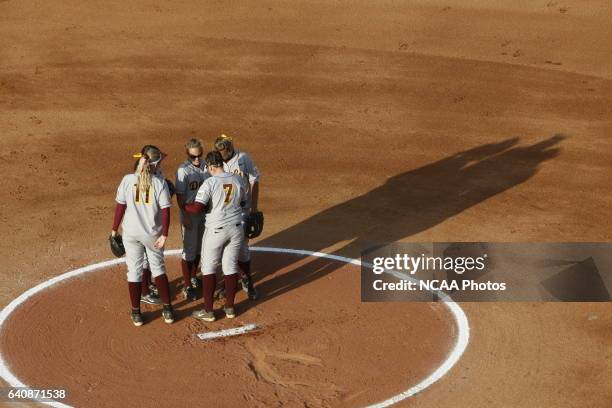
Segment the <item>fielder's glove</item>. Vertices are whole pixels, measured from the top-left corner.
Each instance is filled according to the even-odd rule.
[[[260,211],[252,212],[247,218],[245,222],[245,235],[250,239],[258,237],[262,233],[264,225],[264,214]]]
[[[110,235],[109,239],[111,252],[117,257],[121,257],[125,255],[125,248],[123,244],[122,236],[118,234],[114,236]]]
[[[165,179],[165,181],[167,185],[169,191],[170,197],[171,199],[175,194],[175,187],[173,183],[168,179]]]

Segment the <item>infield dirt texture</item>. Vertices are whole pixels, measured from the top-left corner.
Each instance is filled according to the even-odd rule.
[[[266,213],[265,232],[253,245],[311,250],[357,258],[364,243],[400,241],[601,242],[611,241],[612,207],[612,4],[605,0],[503,0],[309,1],[64,1],[0,0],[0,212],[1,306],[5,306],[24,291],[63,272],[112,258],[105,239],[111,228],[116,186],[133,165],[132,154],[149,142],[170,153],[163,166],[170,178],[184,157],[182,146],[189,137],[201,137],[209,147],[221,132],[235,137],[237,147],[250,153],[262,171],[260,208]],[[416,384],[443,361],[457,334],[451,317],[443,305],[425,303],[361,304],[358,267],[309,257],[256,253],[253,264],[262,299],[250,304],[242,292],[238,298],[239,322],[266,324],[262,332],[208,344],[194,340],[195,332],[233,327],[226,319],[207,325],[187,317],[196,304],[177,300],[179,320],[172,326],[162,324],[157,308],[147,308],[145,327],[132,327],[123,267],[115,267],[62,283],[35,296],[12,314],[0,333],[0,351],[17,377],[31,386],[67,386],[71,393],[68,403],[80,406],[218,406],[364,406],[390,397]],[[462,303],[471,327],[469,347],[455,367],[432,386],[398,405],[416,407],[607,407],[612,393],[612,319],[610,303]],[[173,206],[168,248],[180,248],[177,206]],[[178,258],[166,260],[175,297],[181,288]]]

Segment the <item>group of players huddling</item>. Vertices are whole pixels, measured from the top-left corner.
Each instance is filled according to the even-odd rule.
[[[134,172],[124,176],[117,190],[115,215],[110,239],[119,238],[118,229],[121,224],[127,268],[127,278],[131,303],[131,320],[137,326],[144,324],[139,303],[163,304],[162,317],[166,323],[175,322],[163,253],[170,222],[171,190],[175,190],[180,211],[182,240],[183,244],[181,262],[185,299],[197,300],[197,290],[202,289],[204,307],[192,313],[192,317],[209,322],[216,320],[213,308],[216,286],[216,273],[220,263],[224,278],[225,314],[229,319],[236,316],[234,301],[239,279],[243,289],[251,300],[257,299],[258,294],[252,282],[249,245],[243,224],[250,213],[257,211],[260,172],[248,154],[234,148],[232,138],[223,135],[214,141],[214,149],[204,156],[202,140],[190,139],[185,145],[187,160],[178,167],[174,187],[164,176],[160,165],[166,155],[157,146],[147,145],[137,154]],[[201,282],[197,275],[199,265],[201,270]]]

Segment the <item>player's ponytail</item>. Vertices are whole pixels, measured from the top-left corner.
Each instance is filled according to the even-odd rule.
[[[140,192],[148,192],[152,183],[152,176],[158,163],[162,160],[162,154],[160,149],[152,145],[146,145],[142,150],[137,164],[136,173],[138,176],[138,188]]]
[[[151,174],[149,162],[149,158],[144,154],[139,160],[138,167],[136,172],[138,175],[138,190],[143,193],[148,191],[151,185]]]

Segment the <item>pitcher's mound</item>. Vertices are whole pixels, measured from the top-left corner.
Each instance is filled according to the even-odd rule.
[[[124,266],[89,273],[58,284],[34,296],[16,310],[7,322],[1,338],[1,347],[13,373],[31,387],[66,388],[70,394],[66,403],[77,406],[115,407],[120,406],[229,406],[363,405],[385,399],[405,390],[430,374],[443,360],[453,343],[455,327],[451,316],[443,304],[421,303],[388,303],[366,304],[360,302],[360,272],[358,267],[327,259],[268,253],[254,253],[253,266],[261,299],[250,303],[241,291],[237,298],[238,318],[229,320],[218,311],[216,323],[203,323],[188,316],[201,305],[201,300],[186,303],[179,294],[180,282],[176,258],[167,258],[177,314],[177,321],[170,326],[162,322],[160,308],[143,304],[145,326],[134,328],[129,317],[130,308]],[[255,322],[261,329],[254,333],[212,341],[200,341],[196,333],[240,326]]]

